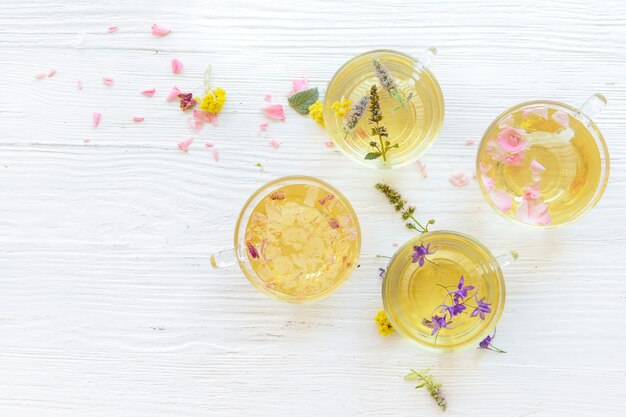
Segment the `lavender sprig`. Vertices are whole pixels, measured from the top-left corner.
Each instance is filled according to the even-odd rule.
[[[383,183],[376,183],[375,188],[382,192],[387,198],[389,202],[394,208],[396,212],[400,212],[403,220],[408,222],[404,223],[408,229],[417,231],[421,234],[428,232],[428,227],[433,224],[435,224],[435,220],[430,218],[424,227],[414,216],[414,213],[416,209],[415,206],[407,205],[407,200],[403,198],[401,194],[395,189]],[[410,219],[411,221],[406,221]]]
[[[442,411],[446,411],[447,406],[447,402],[445,398],[441,392],[442,385],[434,381],[431,375],[428,375],[429,369],[419,371],[411,370],[411,373],[408,374],[403,378],[408,381],[421,381],[421,383],[414,388],[419,389],[425,387],[428,391],[430,395]]]
[[[368,96],[363,96],[351,110],[348,116],[344,125],[344,131],[346,135],[344,138],[354,129],[367,110],[368,105],[370,100]]]
[[[377,59],[372,60],[375,73],[384,89],[397,101],[404,107],[406,106],[405,100],[402,97],[398,90],[396,83],[387,69],[381,61]]]

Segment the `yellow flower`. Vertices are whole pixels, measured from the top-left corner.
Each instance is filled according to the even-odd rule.
[[[202,99],[199,106],[201,110],[207,112],[216,114],[220,112],[223,106],[226,101],[226,92],[222,89],[218,87],[216,89],[208,91]]]
[[[310,116],[314,121],[322,126],[324,126],[323,110],[323,106],[322,101],[318,100],[310,106],[309,107],[309,114]]]
[[[347,112],[351,109],[351,101],[347,99],[343,99],[340,101],[336,101],[332,103],[331,108],[335,113],[336,117],[344,117]]]
[[[378,330],[381,335],[386,336],[393,333],[394,329],[388,319],[384,310],[380,310],[374,319],[378,325]]]

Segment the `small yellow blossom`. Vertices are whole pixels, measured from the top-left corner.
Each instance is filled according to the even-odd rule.
[[[347,99],[343,99],[340,101],[336,101],[332,103],[331,108],[335,113],[336,117],[344,117],[347,112],[351,109],[351,101]]]
[[[218,87],[216,89],[208,91],[202,99],[199,106],[201,110],[207,112],[216,114],[220,112],[223,106],[226,101],[226,92],[222,89]]]
[[[388,319],[384,310],[380,310],[374,319],[378,325],[378,330],[381,335],[386,336],[393,333],[394,329]]]
[[[324,126],[323,110],[323,106],[322,101],[318,100],[310,106],[309,107],[309,114],[312,119],[317,123],[323,126]]]

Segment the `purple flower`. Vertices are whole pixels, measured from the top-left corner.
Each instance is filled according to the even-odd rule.
[[[435,251],[430,252],[430,243],[426,246],[425,246],[421,243],[420,246],[414,246],[413,249],[415,253],[412,254],[412,263],[419,263],[419,267],[423,266],[426,260],[426,256],[435,253]]]
[[[436,315],[433,315],[431,320],[428,324],[428,328],[429,327],[433,329],[431,335],[433,335],[443,328],[447,328],[448,323],[445,315],[441,317]]]
[[[488,306],[492,305],[483,301],[486,299],[484,297],[479,300],[477,299],[476,295],[474,295],[475,301],[476,299],[477,306],[471,314],[472,317],[479,315],[482,320],[486,319],[485,318],[485,313],[491,313],[492,309]]]
[[[468,291],[472,290],[475,288],[472,286],[464,286],[464,276],[461,276],[458,286],[456,291],[451,292],[454,296],[455,303],[458,299],[463,299],[468,296]]]
[[[499,353],[505,353],[507,352],[494,346],[490,343],[495,339],[496,333],[494,329],[494,333],[493,336],[488,336],[479,343],[479,349],[484,349]]]
[[[479,347],[483,349],[487,349],[490,345],[492,340],[492,337],[491,336],[487,336],[486,338],[482,340],[479,344]]]
[[[447,312],[449,313],[451,317],[453,317],[462,313],[466,308],[467,307],[463,304],[459,304],[458,298],[454,300],[455,305],[447,305],[443,304],[443,308],[440,312]]]

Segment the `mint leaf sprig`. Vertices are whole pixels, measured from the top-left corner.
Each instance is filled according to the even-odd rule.
[[[426,388],[430,395],[442,411],[446,412],[447,405],[447,401],[441,392],[442,384],[438,383],[433,380],[432,376],[428,374],[430,370],[428,369],[417,371],[411,369],[411,372],[404,377],[405,380],[410,381],[416,381],[421,382],[414,389]]]
[[[408,229],[417,231],[421,234],[428,232],[430,225],[435,224],[434,218],[427,221],[425,226],[416,219],[414,215],[416,209],[415,206],[408,205],[407,202],[397,190],[383,183],[376,183],[375,188],[382,192],[387,198],[389,202],[394,208],[396,212],[400,212],[403,220],[407,222],[405,224]]]

